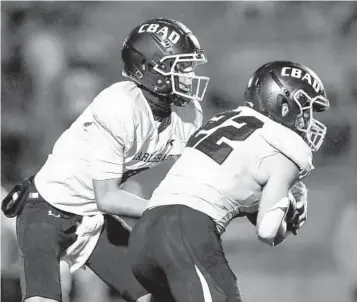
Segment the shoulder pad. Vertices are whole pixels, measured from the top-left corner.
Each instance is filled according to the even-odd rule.
[[[302,178],[309,174],[313,168],[312,159],[312,152],[310,148],[306,142],[298,134],[291,130],[267,118],[263,127],[260,132],[260,135],[274,148],[292,160],[300,169],[300,174]]]

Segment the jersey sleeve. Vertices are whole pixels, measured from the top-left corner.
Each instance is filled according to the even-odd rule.
[[[125,155],[125,150],[129,149],[133,141],[134,131],[134,108],[126,95],[117,91],[112,88],[108,88],[96,97],[92,105],[93,123],[91,129],[90,138],[92,142],[92,156],[91,171],[92,179],[101,180],[121,177],[124,169]]]

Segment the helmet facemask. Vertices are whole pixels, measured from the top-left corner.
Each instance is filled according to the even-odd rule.
[[[203,53],[198,51],[194,53],[170,55],[166,56],[154,65],[153,70],[162,75],[171,83],[172,93],[178,96],[186,98],[188,101],[191,100],[202,101],[208,85],[209,77],[195,75],[194,71],[197,65],[201,65],[207,62],[207,61]],[[185,101],[181,104],[184,105]]]
[[[329,107],[329,101],[324,97],[319,95],[313,98],[309,97],[307,93],[301,89],[300,89],[293,94],[293,99],[298,105],[300,109],[300,113],[297,117],[295,121],[295,129],[304,134],[304,138],[310,147],[312,151],[317,151],[321,146],[325,137],[327,129],[325,125],[317,120],[313,117],[314,111],[326,111]]]

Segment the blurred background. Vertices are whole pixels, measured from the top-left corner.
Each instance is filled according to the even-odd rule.
[[[121,45],[130,30],[145,20],[156,17],[174,18],[183,22],[196,34],[207,55],[208,63],[200,68],[200,73],[211,77],[210,87],[203,105],[206,119],[216,113],[242,105],[245,86],[254,70],[267,61],[287,59],[308,65],[320,75],[331,103],[331,110],[316,117],[328,125],[328,134],[322,150],[314,155],[315,170],[306,182],[309,189],[309,212],[307,222],[297,237],[291,236],[284,245],[276,248],[265,246],[256,239],[254,227],[244,218],[234,220],[224,235],[224,247],[230,264],[238,278],[244,302],[302,302],[357,302],[357,195],[356,188],[357,121],[357,2],[103,2],[53,2],[1,1],[1,198],[15,183],[37,171],[45,161],[55,141],[102,89],[113,83],[121,80]],[[14,219],[1,218],[1,302],[20,302],[17,260],[17,251]],[[122,300],[105,285],[88,269],[78,271],[73,277],[69,275],[67,268],[63,265],[63,283],[64,301],[86,302],[97,301],[109,302]],[[143,173],[126,184],[128,189],[148,198],[168,168],[164,165]]]

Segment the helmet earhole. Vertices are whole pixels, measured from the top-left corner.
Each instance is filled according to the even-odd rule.
[[[288,115],[290,111],[290,109],[288,103],[283,101],[281,108],[281,113],[282,117],[284,117]]]

